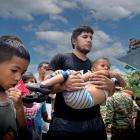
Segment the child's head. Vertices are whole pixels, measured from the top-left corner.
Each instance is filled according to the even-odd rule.
[[[111,63],[108,58],[100,58],[96,59],[96,60],[92,62],[92,66],[91,70],[93,71],[106,70],[110,70],[111,64]]]
[[[21,78],[22,75],[26,70],[29,64],[30,60],[30,56],[28,51],[24,46],[22,42],[18,37],[14,36],[1,36],[0,39],[0,76],[0,90],[5,90],[11,87],[14,87]]]
[[[36,79],[32,73],[28,72],[26,72],[26,73],[22,75],[22,79],[24,83],[36,83]]]
[[[51,69],[49,62],[45,61],[44,61],[40,63],[39,62],[38,69],[39,74],[46,74],[47,69],[48,70],[52,70]]]

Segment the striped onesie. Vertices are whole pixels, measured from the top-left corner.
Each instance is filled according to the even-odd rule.
[[[63,94],[64,100],[67,105],[72,108],[77,109],[82,109],[89,108],[94,106],[94,100],[90,93],[89,93],[85,87],[83,89],[71,92],[68,91],[64,91]],[[59,70],[55,71],[55,72],[51,74],[51,78],[52,77],[56,75],[63,74],[61,73],[65,71],[62,70]],[[81,71],[80,72],[82,75]],[[69,69],[68,71],[70,71]],[[70,72],[69,73],[70,75]]]

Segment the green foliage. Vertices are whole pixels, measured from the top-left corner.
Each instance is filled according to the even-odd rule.
[[[126,78],[127,88],[131,90],[135,93],[136,96],[140,96],[140,71],[137,71],[129,73],[126,75]]]

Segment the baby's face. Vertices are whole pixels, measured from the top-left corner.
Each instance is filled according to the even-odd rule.
[[[106,61],[108,60],[100,59],[102,60],[98,60],[98,63],[97,61],[94,67],[92,67],[92,70],[96,71],[103,70],[110,70],[110,66],[111,66],[110,62]]]
[[[29,62],[26,60],[22,58],[15,56],[14,56],[9,60],[5,61],[1,63],[0,64],[0,86],[4,88],[5,90],[15,86],[19,80],[20,80],[22,75],[26,70],[28,66]]]

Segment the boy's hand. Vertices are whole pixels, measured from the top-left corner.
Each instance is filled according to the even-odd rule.
[[[19,109],[22,105],[22,98],[21,93],[18,89],[14,88],[11,88],[6,91],[9,97],[13,102],[16,109]]]
[[[24,130],[25,132],[25,125],[26,127],[25,123],[26,125],[25,121],[25,117],[24,110],[23,106],[21,93],[18,89],[14,88],[11,88],[6,91],[10,99],[13,101],[16,112],[16,116],[19,126],[18,124],[19,128],[20,132],[21,130],[21,135],[23,132],[23,137],[25,135],[26,137]]]

